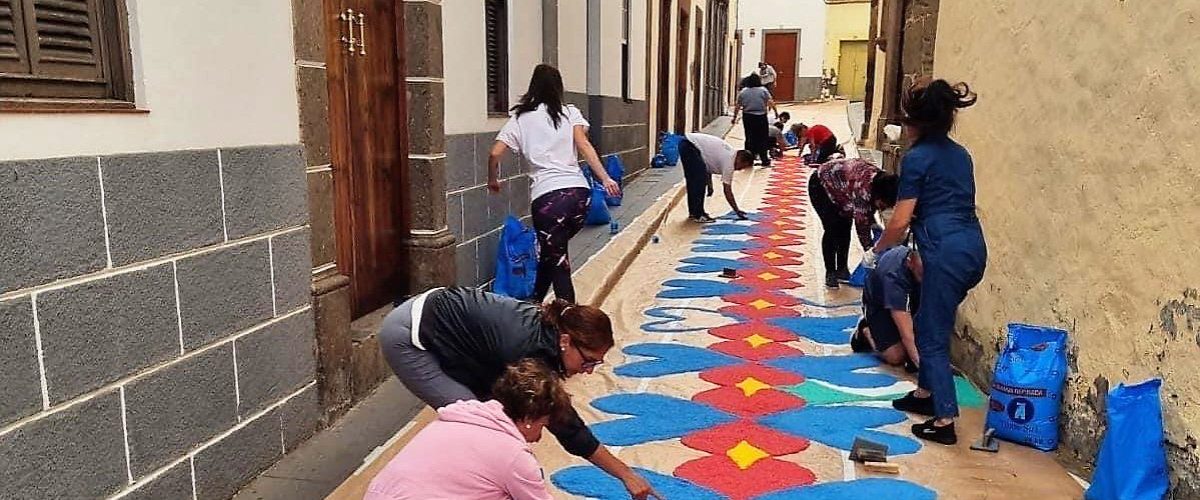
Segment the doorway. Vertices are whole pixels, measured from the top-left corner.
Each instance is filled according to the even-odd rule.
[[[687,131],[686,125],[688,84],[689,80],[687,75],[688,63],[688,47],[690,39],[690,0],[681,0],[678,14],[679,18],[676,33],[676,52],[675,56],[676,66],[676,79],[675,114],[674,131],[681,134]]]
[[[661,0],[659,11],[659,33],[661,38],[658,45],[658,71],[657,112],[656,125],[660,132],[672,131],[669,125],[670,115],[670,78],[671,70],[670,59],[671,49],[670,38],[673,9],[672,0]]]
[[[862,101],[865,95],[867,53],[867,41],[841,41],[838,69],[838,80],[837,91],[838,95],[845,97],[852,101]]]
[[[783,102],[795,101],[795,91],[798,60],[800,35],[799,31],[792,30],[790,31],[767,31],[764,35],[763,56],[762,60],[774,68],[777,75],[773,96],[776,101]]]
[[[406,216],[403,212],[405,172],[407,157],[406,105],[402,58],[404,51],[403,4],[389,0],[325,0],[329,118],[334,192],[337,263],[339,271],[350,278],[351,308],[354,319],[363,316],[389,303],[402,293],[408,266],[401,242],[406,230]]]
[[[704,23],[703,13],[698,6],[695,12],[696,25],[695,36],[695,50],[696,56],[693,63],[692,76],[693,106],[693,131],[697,131],[703,126],[700,106],[702,91],[701,83],[702,67],[704,59],[701,55],[705,53],[702,49],[703,45]]]

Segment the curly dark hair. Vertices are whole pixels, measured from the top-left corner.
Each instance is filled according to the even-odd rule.
[[[951,84],[941,78],[936,80],[918,80],[903,94],[901,105],[905,115],[902,120],[907,125],[916,129],[920,137],[948,134],[953,127],[958,110],[972,106],[977,102],[977,96],[966,83]]]
[[[492,387],[492,397],[502,404],[506,414],[515,421],[532,420],[548,417],[554,422],[561,422],[568,418],[571,407],[570,398],[563,385],[563,380],[543,361],[532,358],[525,358],[507,367]]]

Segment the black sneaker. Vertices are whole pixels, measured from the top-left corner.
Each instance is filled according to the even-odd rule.
[[[841,269],[835,273],[837,278],[840,282],[849,283],[850,279],[851,279],[851,275],[850,271],[845,269]]]
[[[927,416],[933,416],[935,412],[932,397],[922,398],[916,397],[913,392],[910,392],[903,397],[892,401],[892,405],[896,410]]]
[[[825,282],[826,287],[832,289],[839,289],[839,282],[837,278],[836,273],[827,273],[826,277]]]
[[[696,217],[692,217],[688,218],[693,222],[703,224],[707,224],[716,222],[714,219],[706,215]]]
[[[936,419],[931,419],[923,423],[912,425],[912,433],[918,438],[946,445],[955,445],[958,441],[953,423],[943,426],[935,426]]]

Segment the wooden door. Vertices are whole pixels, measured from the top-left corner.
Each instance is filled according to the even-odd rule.
[[[840,46],[837,93],[853,101],[860,101],[864,99],[865,93],[867,57],[867,41],[841,41]]]
[[[407,267],[401,244],[406,228],[403,206],[407,142],[403,70],[403,5],[391,0],[326,0],[329,107],[329,117],[333,165],[337,263],[340,272],[351,278],[352,314],[357,318],[386,305],[402,292]]]
[[[690,40],[690,1],[681,1],[678,23],[676,33],[676,52],[675,56],[676,66],[676,74],[675,79],[676,85],[674,130],[678,133],[684,133],[688,131],[686,127],[688,79],[688,48]]]
[[[669,123],[670,117],[670,104],[671,46],[670,42],[671,26],[671,19],[674,13],[672,0],[661,0],[659,11],[659,29],[660,39],[658,47],[658,76],[657,121],[656,125],[659,131],[673,131]]]
[[[766,33],[764,37],[764,49],[763,61],[773,66],[777,74],[774,95],[775,101],[786,102],[795,101],[795,89],[797,70],[799,32]]]
[[[702,11],[697,7],[695,13],[696,26],[694,43],[695,51],[695,55],[692,72],[693,106],[693,114],[694,120],[693,127],[693,131],[697,131],[703,127],[701,111],[700,108],[701,96],[703,92],[701,85],[702,67],[704,60],[703,42],[704,24]]]

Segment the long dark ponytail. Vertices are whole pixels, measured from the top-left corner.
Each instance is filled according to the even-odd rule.
[[[546,64],[539,64],[535,68],[531,77],[527,93],[522,96],[518,104],[514,105],[511,109],[518,117],[522,114],[536,110],[541,104],[545,104],[551,120],[555,128],[559,126],[563,117],[564,86],[561,74],[556,67]]]
[[[904,123],[916,129],[920,137],[948,134],[953,127],[958,110],[976,104],[977,96],[966,83],[951,84],[942,79],[916,81],[904,94],[901,105],[905,114]]]

